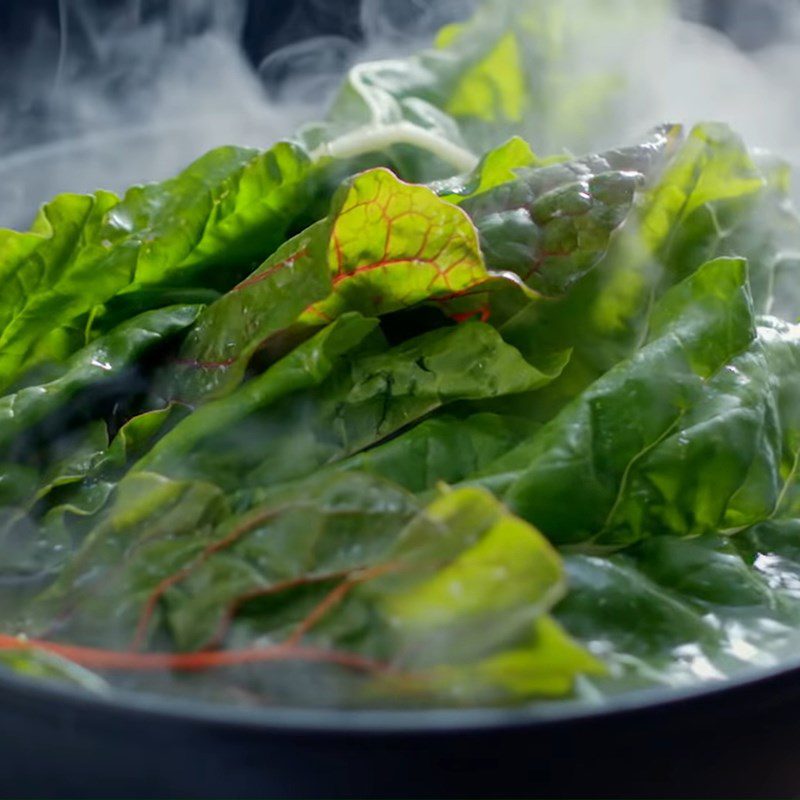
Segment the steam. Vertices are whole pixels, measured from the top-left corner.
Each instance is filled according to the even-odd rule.
[[[247,0],[164,0],[148,10],[140,0],[129,0],[113,12],[100,0],[61,0],[60,30],[41,21],[23,55],[12,63],[14,96],[0,107],[0,226],[24,227],[42,202],[60,191],[88,191],[101,187],[119,191],[132,183],[165,178],[211,147],[228,143],[264,147],[321,113],[346,69],[358,60],[401,56],[427,45],[433,30],[468,13],[471,4],[462,0],[363,0],[359,24],[344,16],[330,25],[348,33],[295,40],[304,34],[303,19],[347,13],[350,5],[320,0],[307,0],[271,40],[289,42],[253,67],[238,44],[247,13]],[[745,53],[729,38],[683,16],[628,37],[592,42],[583,55],[622,73],[629,88],[624,112],[592,136],[597,148],[632,140],[654,124],[667,119],[691,123],[709,119],[729,122],[754,146],[768,148],[800,165],[800,8],[790,0],[736,0],[727,6],[731,35],[759,48]],[[354,40],[360,28],[364,41]]]
[[[800,5],[788,1],[772,4],[773,12],[781,15],[780,34],[777,40],[752,52],[746,52],[734,46],[730,38],[704,26],[683,20],[671,20],[665,30],[648,34],[635,54],[631,82],[635,89],[630,95],[628,128],[636,127],[655,118],[677,120],[689,124],[705,120],[723,121],[729,124],[742,135],[751,146],[768,149],[798,165],[800,161],[800,107],[796,100],[800,86]],[[734,2],[730,8],[738,12],[731,15],[731,33],[735,34],[752,12],[752,2]]]
[[[261,147],[288,133],[303,116],[299,105],[279,112],[267,102],[263,87],[237,43],[245,5],[192,0],[180,4],[181,15],[162,13],[152,20],[132,15],[121,19],[102,14],[102,5],[75,0],[62,0],[61,37],[40,25],[25,57],[20,61],[16,92],[20,102],[0,109],[0,146],[9,153],[0,161],[0,225],[24,226],[40,203],[60,191],[90,191],[100,187],[118,191],[131,184],[169,176],[204,151],[225,142]],[[23,142],[39,139],[43,142],[32,148],[21,148]],[[49,54],[55,49],[57,61]]]

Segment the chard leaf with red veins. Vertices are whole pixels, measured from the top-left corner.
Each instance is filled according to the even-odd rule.
[[[475,228],[464,212],[425,187],[404,183],[386,169],[375,169],[360,174],[347,181],[335,196],[329,216],[288,242],[248,278],[205,311],[182,350],[172,395],[189,402],[223,396],[238,386],[253,355],[272,337],[282,333],[292,344],[347,312],[355,311],[373,318],[430,300],[443,300],[466,291],[488,279]]]
[[[285,244],[253,274],[205,310],[188,336],[176,364],[171,368],[165,393],[171,398],[190,403],[223,396],[236,388],[243,379],[250,360],[268,338],[293,325],[301,313],[313,303],[327,296],[331,289],[331,280],[324,256],[324,238],[321,234],[321,224],[317,223]]]
[[[86,333],[106,333],[135,314],[177,302],[203,302],[232,286],[285,241],[290,233],[320,218],[335,187],[356,168],[354,160],[312,160],[300,146],[282,141],[266,151],[226,146],[210,151],[173,178],[163,182],[131,187],[122,199],[102,191],[92,196],[62,195],[43,208],[30,232],[0,231],[0,389],[11,386],[29,370],[46,361],[61,362],[86,343]]]
[[[376,169],[361,174],[343,187],[334,200],[327,231],[327,260],[334,290],[327,298],[313,305],[300,318],[300,324],[318,325],[320,321],[327,322],[347,311],[357,311],[366,315],[380,315],[465,290],[487,278],[476,230],[463,210],[437,197],[429,188],[402,182],[386,169]]]
[[[59,617],[59,638],[87,644],[114,642],[121,666],[135,671],[141,658],[167,641],[191,663],[224,655],[236,669],[238,651],[264,646],[265,663],[260,670],[275,690],[298,703],[308,696],[302,667],[313,667],[326,693],[324,679],[354,668],[351,685],[332,684],[333,696],[349,704],[399,694],[407,701],[457,702],[464,687],[481,697],[503,700],[569,695],[579,674],[604,674],[603,666],[559,628],[549,614],[566,590],[562,558],[539,532],[513,515],[490,493],[475,488],[444,492],[423,510],[413,495],[384,480],[355,473],[324,477],[274,493],[267,503],[235,516],[212,485],[169,481],[155,475],[141,474],[119,496],[108,518],[89,538],[56,583],[35,605],[37,626],[45,626],[53,614]],[[267,666],[272,645],[294,650],[297,669],[289,687]]]
[[[592,270],[607,253],[612,235],[627,220],[633,209],[636,192],[652,174],[658,172],[673,148],[680,132],[675,126],[664,126],[657,129],[640,145],[544,167],[519,169],[517,178],[464,201],[462,205],[478,227],[482,247],[489,270],[515,272],[535,291],[549,297],[561,296],[575,282]]]

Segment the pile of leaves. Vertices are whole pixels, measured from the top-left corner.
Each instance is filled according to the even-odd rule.
[[[800,223],[788,199],[788,166],[752,152],[724,124],[664,125],[620,149],[576,158],[581,134],[614,107],[613,76],[574,76],[573,46],[585,29],[614,19],[614,0],[586,3],[583,16],[565,15],[561,4],[486,0],[471,21],[442,30],[435,48],[409,59],[354,67],[326,119],[265,151],[226,147],[210,152],[170,181],[132,188],[127,194],[61,195],[43,207],[29,232],[0,231],[0,661],[20,673],[71,680],[96,691],[115,685],[242,703],[353,706],[509,704],[722,678],[746,666],[775,662],[800,622],[800,330],[790,323],[799,315]],[[537,156],[520,133],[551,154]]]

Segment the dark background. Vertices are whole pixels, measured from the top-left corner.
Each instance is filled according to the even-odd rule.
[[[295,0],[250,0],[242,36],[244,45],[255,64],[269,51],[287,43],[318,34],[341,34],[357,41],[361,35],[357,11],[361,0]],[[686,0],[683,4],[693,16],[698,16],[708,23],[728,30],[742,47],[749,48],[761,46],[779,34],[776,0]],[[35,27],[43,18],[57,27],[59,18],[59,0],[0,0],[0,49],[5,57],[13,56],[32,38]],[[139,12],[145,20],[150,15],[160,14],[176,4],[176,0],[103,0],[103,5],[121,14]],[[748,17],[758,17],[759,25],[738,24],[744,13]],[[427,0],[428,5],[436,0]]]
[[[254,63],[258,63],[265,54],[282,45],[318,34],[342,34],[355,40],[361,35],[358,19],[359,0],[331,0],[324,2],[317,0],[252,0],[248,4],[247,16],[243,28],[243,42]],[[0,49],[6,58],[20,53],[26,44],[32,40],[37,26],[44,21],[57,28],[59,21],[59,0],[0,0]],[[178,6],[181,0],[94,0],[112,13],[144,20],[158,16],[170,15],[170,9]],[[176,26],[180,27],[179,15],[173,14]],[[229,0],[217,0],[221,5]],[[188,33],[176,30],[176,35]]]
[[[177,0],[0,0],[0,155],[57,139],[70,137],[69,125],[54,129],[52,85],[62,50],[61,30],[65,9],[69,9],[69,74],[106,76],[116,68],[119,77],[107,82],[111,91],[124,98],[137,78],[127,76],[124,57],[95,48],[75,21],[83,9],[89,9],[93,27],[99,24],[113,31],[129,31],[156,19],[166,24],[167,38],[180,41],[220,23],[219,17],[240,6],[237,0],[213,0],[201,4]],[[248,0],[244,19],[234,16],[231,33],[241,39],[245,52],[254,65],[259,65],[267,54],[285,45],[318,35],[333,35],[356,43],[364,37],[359,14],[360,0]],[[724,30],[744,49],[754,49],[781,39],[779,8],[799,0],[679,0],[687,15]],[[447,19],[437,19],[436,0],[383,0],[393,11],[398,30],[410,30],[423,17],[432,30]],[[451,10],[469,5],[471,0],[443,4]],[[344,64],[331,64],[331,72],[342,72]],[[134,68],[140,72],[143,64],[135,63]]]
[[[137,86],[147,85],[146,64],[132,53],[116,52],[103,45],[110,40],[132,42],[131,33],[155,23],[166,32],[166,45],[181,42],[211,29],[238,37],[249,60],[257,67],[268,54],[286,45],[319,36],[333,36],[356,43],[364,39],[359,12],[362,0],[132,0],[0,0],[0,155],[56,139],[69,138],[73,130],[53,128],[53,78],[63,67],[70,81],[97,75],[121,99]],[[415,23],[435,30],[450,19],[436,10],[438,0],[381,0],[392,8],[391,23],[399,31],[414,31]],[[474,0],[455,0],[446,4],[451,11],[467,9]],[[345,62],[331,65],[331,72],[344,72]],[[68,45],[64,47],[62,28],[68,31]],[[60,62],[63,50],[69,53],[66,65]],[[242,19],[235,11],[242,7],[247,9]]]

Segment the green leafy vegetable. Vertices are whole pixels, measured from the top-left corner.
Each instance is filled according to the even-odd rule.
[[[552,378],[534,369],[489,326],[476,322],[435,330],[387,350],[380,336],[363,339],[376,323],[351,313],[343,317],[230,396],[204,405],[160,441],[136,467],[175,476],[205,477],[228,487],[268,485],[298,477],[371,446],[447,404],[461,400],[477,400],[528,391],[547,384]],[[266,440],[272,443],[267,451],[263,445]]]
[[[130,669],[136,670],[136,652],[147,640],[168,633],[180,650],[201,651],[257,633],[304,660],[304,653],[350,654],[376,666],[372,693],[379,696],[389,688],[410,696],[431,695],[458,702],[460,683],[506,699],[567,692],[578,672],[602,674],[602,666],[554,625],[546,615],[565,590],[560,557],[534,529],[512,516],[489,494],[473,488],[446,494],[420,512],[412,496],[388,483],[354,473],[272,495],[270,503],[215,526],[221,509],[218,496],[209,486],[170,482],[144,473],[118,501],[106,523],[92,537],[39,608],[60,608],[62,631],[90,642],[128,635],[134,647]],[[474,588],[469,594],[457,590],[466,582]],[[143,507],[141,490],[154,498]],[[120,544],[128,551],[120,569]],[[102,611],[114,607],[113,617]]]
[[[63,375],[46,385],[28,387],[0,399],[0,446],[8,446],[15,437],[69,403],[83,390],[115,378],[126,368],[131,366],[142,353],[168,338],[184,331],[194,322],[201,309],[196,306],[183,306],[148,312],[132,319],[77,353],[68,361]]]
[[[223,146],[172,179],[114,194],[62,195],[44,207],[28,232],[0,231],[0,669],[108,693],[118,686],[236,704],[399,708],[517,704],[610,696],[655,685],[687,686],[775,663],[797,651],[800,622],[800,327],[800,219],[790,203],[790,168],[773,156],[752,152],[725,124],[661,125],[633,146],[580,155],[587,138],[602,145],[622,97],[616,60],[631,57],[641,24],[658,21],[664,4],[601,0],[481,0],[472,19],[441,31],[433,48],[413,57],[355,66],[324,119],[265,151]]]
[[[202,394],[221,394],[237,385],[253,355],[273,335],[289,328],[314,330],[350,310],[371,316],[388,313],[427,300],[435,300],[467,290],[487,277],[475,232],[466,215],[425,188],[403,183],[387,170],[379,169],[362,173],[346,183],[335,196],[329,217],[281,247],[268,261],[229,294],[210,307],[188,339],[181,358],[183,381],[178,393],[182,399],[191,400]]]
[[[341,470],[366,472],[382,476],[399,484],[416,493],[434,489],[439,482],[454,484],[482,471],[510,449],[535,427],[526,418],[508,417],[491,414],[475,414],[465,418],[454,416],[440,416],[427,420],[388,442],[345,460],[335,468]]]
[[[47,336],[49,348],[57,358],[69,355],[69,347],[62,342],[54,342],[54,321],[65,323],[92,307],[98,300],[87,296],[81,280],[81,264],[72,265],[79,253],[91,251],[95,259],[103,246],[98,244],[104,237],[100,233],[105,215],[118,201],[111,193],[101,192],[94,196],[62,195],[42,208],[28,233],[0,232],[0,278],[4,282],[0,310],[0,388],[9,387],[30,363],[31,352],[38,345],[41,351],[41,337]],[[104,284],[108,279],[95,277],[91,289],[102,299],[111,294],[117,286],[108,292]]]
[[[587,541],[618,544],[634,541],[647,532],[617,522],[620,499],[635,465],[670,434],[701,395],[704,382],[750,344],[753,337],[752,310],[745,262],[720,259],[709,263],[665,296],[655,314],[653,341],[630,360],[619,365],[593,385],[544,428],[493,467],[495,472],[509,464],[513,468],[493,486],[508,485],[505,496],[511,507],[560,544]]]
[[[45,206],[28,234],[1,233],[0,277],[6,286],[0,304],[0,387],[8,386],[25,370],[47,357],[69,355],[70,349],[59,342],[68,336],[71,326],[106,304],[108,320],[99,324],[106,329],[120,321],[120,308],[141,310],[170,303],[164,300],[175,287],[229,288],[282,243],[293,226],[310,215],[321,194],[325,198],[341,169],[337,164],[315,164],[299,146],[281,142],[266,152],[225,146],[206,154],[175,178],[165,182],[132,188],[121,200],[103,191],[92,197],[65,195]]]
[[[419,149],[431,151],[438,158],[420,161],[427,171],[441,169],[441,161],[458,161],[454,146],[482,153],[514,134],[524,134],[543,152],[586,147],[586,133],[612,114],[622,77],[595,43],[615,36],[622,47],[633,46],[642,28],[663,20],[664,4],[659,2],[636,6],[615,0],[540,3],[529,0],[485,0],[467,23],[449,26],[440,32],[433,48],[408,59],[395,59],[357,65],[351,70],[324,123],[308,125],[303,131],[305,140],[330,152],[347,151],[353,142],[352,132],[391,130],[405,144],[417,147],[412,163],[420,164]],[[598,75],[596,63],[609,65]]]

